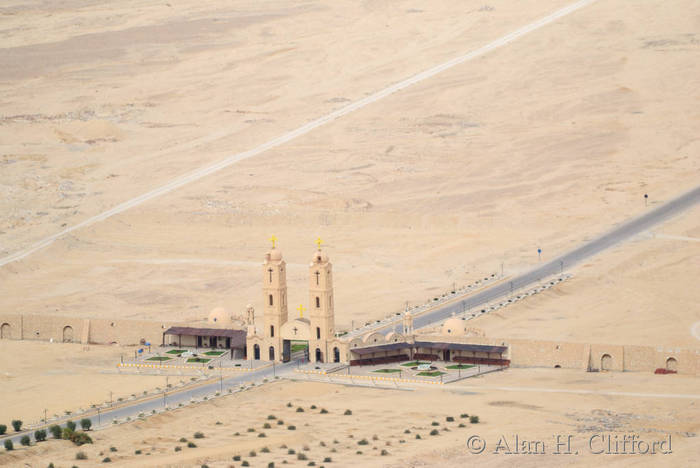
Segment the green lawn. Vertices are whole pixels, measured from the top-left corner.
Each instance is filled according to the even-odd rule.
[[[187,359],[187,363],[206,363],[212,360],[210,359],[200,358],[196,357],[198,358],[191,358]]]
[[[423,364],[430,364],[429,362],[417,361],[414,361],[410,362],[401,364],[401,366],[410,367],[414,367]]]
[[[147,359],[147,361],[167,361],[173,359],[170,357],[163,357],[155,356]]]
[[[470,368],[475,367],[474,365],[464,364],[459,364],[457,365],[452,365],[445,367],[448,369],[466,369]]]
[[[417,374],[419,376],[424,376],[435,377],[440,375],[445,374],[445,372],[437,371],[424,371]]]
[[[186,350],[179,349],[175,349],[173,350],[167,351],[166,354],[173,354],[178,355],[178,356],[186,351]]]
[[[397,373],[401,372],[401,369],[392,369],[384,368],[386,369],[381,369],[375,370],[372,372],[381,373]]]
[[[296,343],[294,340],[291,344],[291,351],[292,353],[308,349],[308,342],[304,341],[297,341]]]
[[[220,356],[224,354],[226,352],[224,351],[210,351],[203,353],[208,356]]]

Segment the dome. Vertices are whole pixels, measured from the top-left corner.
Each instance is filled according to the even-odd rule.
[[[459,336],[463,336],[467,334],[467,324],[466,320],[455,317],[453,317],[444,322],[442,326],[441,333],[444,335]]]
[[[281,251],[275,248],[272,248],[267,254],[268,259],[274,261],[278,261],[282,260],[282,255]]]
[[[319,249],[314,254],[311,260],[311,263],[325,263],[329,261],[327,254]]]
[[[222,307],[217,307],[212,309],[208,316],[207,322],[209,326],[216,328],[224,328],[231,327],[233,323],[231,315]]]

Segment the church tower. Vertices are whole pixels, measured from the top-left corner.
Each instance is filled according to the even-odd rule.
[[[261,350],[262,358],[266,360],[281,360],[282,340],[280,335],[281,327],[288,320],[287,303],[286,266],[281,253],[275,246],[276,238],[272,237],[272,249],[267,252],[263,266],[263,287],[264,321],[263,337],[266,346]]]
[[[328,362],[333,360],[328,355],[327,342],[334,338],[334,306],[332,272],[332,265],[329,261],[328,257],[321,249],[321,240],[317,239],[318,247],[312,258],[309,268],[309,303],[308,307],[309,313],[311,338],[309,342],[309,358],[314,362]]]

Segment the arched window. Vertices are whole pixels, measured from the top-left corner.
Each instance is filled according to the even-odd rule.
[[[270,325],[270,337],[274,337],[274,325]]]
[[[273,346],[270,346],[269,349],[269,359],[270,361],[274,361],[275,357],[275,350]]]
[[[317,296],[315,299],[316,303],[316,308],[320,308],[320,297]]]
[[[269,305],[272,306],[273,304],[273,296],[271,293],[269,296]]]
[[[316,333],[317,339],[320,339],[321,337],[320,331],[320,327],[316,327]]]

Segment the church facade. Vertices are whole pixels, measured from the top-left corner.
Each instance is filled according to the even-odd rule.
[[[304,307],[299,307],[299,317],[290,320],[287,299],[286,264],[280,250],[275,247],[273,239],[273,247],[266,253],[262,268],[263,315],[261,328],[254,321],[248,325],[246,344],[248,359],[283,362],[289,361],[295,353],[294,344],[307,343],[307,357],[310,362],[348,362],[348,342],[336,337],[334,307],[332,265],[319,240],[317,249],[310,261],[308,271],[308,317],[303,317]]]

